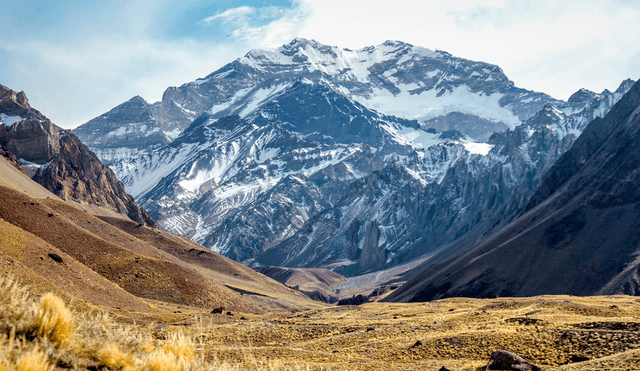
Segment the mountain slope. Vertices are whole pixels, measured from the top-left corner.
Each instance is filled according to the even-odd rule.
[[[306,297],[252,270],[209,251],[192,242],[123,218],[103,217],[109,224],[73,204],[65,202],[43,189],[37,198],[29,195],[31,188],[23,189],[24,183],[32,182],[25,174],[8,172],[11,166],[4,158],[0,158],[3,183],[0,187],[0,219],[2,230],[2,247],[0,254],[9,263],[2,272],[14,274],[39,289],[48,290],[54,285],[62,285],[56,291],[78,296],[90,304],[135,308],[136,311],[150,311],[149,307],[142,298],[202,307],[223,306],[235,311],[259,312],[313,306]],[[51,264],[52,254],[60,256],[61,262]],[[14,180],[23,177],[23,183]],[[37,275],[28,275],[34,269]],[[102,291],[104,296],[96,297]],[[109,293],[112,289],[120,292]],[[34,184],[33,189],[40,187]]]
[[[462,59],[395,41],[355,51],[328,46],[310,40],[298,39],[275,50],[255,50],[204,78],[171,90],[172,99],[184,99],[203,108],[175,141],[136,151],[134,158],[125,150],[110,164],[127,188],[165,230],[187,237],[230,258],[252,266],[267,265],[331,268],[349,276],[391,267],[435,254],[436,259],[446,259],[515,218],[526,206],[528,198],[539,185],[541,176],[572,144],[587,123],[604,114],[628,90],[630,82],[623,83],[617,91],[598,94],[581,89],[565,103],[545,95],[516,88],[497,66]],[[129,144],[108,139],[145,125],[133,123],[127,117],[152,117],[152,106],[135,99],[117,109],[102,118],[118,122],[94,138],[95,146]],[[138,109],[118,116],[115,112],[126,106]],[[187,101],[159,102],[187,108]],[[445,247],[460,240],[465,246]]]
[[[143,209],[139,207],[131,196],[125,192],[124,186],[116,177],[112,170],[102,164],[98,158],[69,130],[64,130],[50,122],[45,116],[30,106],[24,92],[17,93],[7,87],[0,85],[0,144],[6,147],[8,151],[17,157],[34,180],[61,198],[106,208],[127,216],[133,220],[148,225],[155,226],[155,222]]]
[[[443,174],[423,183],[415,181],[411,160],[389,165],[383,169],[350,184],[344,196],[330,208],[313,217],[294,235],[256,258],[260,264],[306,267],[330,266],[342,273],[350,275],[399,265],[420,256],[440,251],[428,261],[448,258],[517,216],[526,206],[527,200],[540,184],[540,178],[549,168],[572,144],[588,121],[606,112],[630,87],[630,81],[625,81],[616,92],[590,93],[590,98],[560,106],[548,105],[531,119],[512,130],[494,134],[489,142],[491,150],[485,154],[464,152],[456,141],[430,147],[425,153],[441,166]],[[430,165],[428,170],[436,175],[437,167]]]
[[[420,301],[452,296],[469,296],[484,297],[496,294],[503,296],[523,296],[564,293],[578,295],[601,294],[636,294],[639,288],[637,256],[640,252],[639,215],[640,150],[637,144],[640,137],[640,83],[636,83],[604,118],[592,121],[570,149],[546,173],[539,187],[528,203],[528,211],[513,222],[456,258],[430,267],[389,297],[390,301]]]

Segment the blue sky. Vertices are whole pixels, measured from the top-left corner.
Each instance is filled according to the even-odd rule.
[[[356,49],[390,40],[400,40],[433,49],[445,50],[456,56],[498,64],[519,87],[546,92],[559,99],[567,99],[571,93],[583,87],[599,92],[606,88],[613,91],[624,78],[640,79],[640,0],[583,0],[579,2],[552,0],[507,0],[449,1],[399,0],[394,2],[375,0],[304,0],[210,1],[198,0],[26,1],[0,0],[0,83],[17,90],[24,90],[33,105],[59,125],[70,128],[79,125],[136,95],[140,95],[150,102],[158,101],[168,86],[178,85],[203,77],[254,48],[277,47],[298,36],[315,39],[323,43]]]

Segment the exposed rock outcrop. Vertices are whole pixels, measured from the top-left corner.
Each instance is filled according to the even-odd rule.
[[[102,164],[95,154],[88,149],[72,131],[63,129],[55,125],[47,118],[29,105],[26,95],[22,92],[18,93],[0,84],[0,114],[11,118],[10,124],[0,122],[0,144],[6,147],[9,153],[14,155],[35,181],[63,199],[105,207],[128,217],[137,222],[150,226],[155,226],[155,222],[143,209],[139,207],[131,196],[127,194],[122,183],[118,180],[112,170]]]
[[[481,370],[503,370],[526,371],[541,371],[540,367],[535,365],[516,354],[502,350],[493,352],[489,361],[486,367]]]

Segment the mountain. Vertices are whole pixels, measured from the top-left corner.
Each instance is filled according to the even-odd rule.
[[[166,91],[175,99],[193,99],[192,106],[181,100],[174,103],[183,107],[205,106],[191,123],[144,131],[130,128],[151,128],[149,121],[127,117],[153,117],[156,105],[169,105],[169,100],[150,105],[137,98],[75,130],[80,134],[95,130],[91,147],[102,154],[136,200],[147,209],[162,228],[191,239],[226,256],[253,266],[324,267],[348,276],[384,269],[435,253],[444,260],[469,245],[518,216],[537,187],[543,174],[570,146],[588,122],[604,114],[629,89],[631,81],[624,82],[616,92],[605,91],[599,94],[581,89],[566,102],[514,87],[497,66],[469,61],[395,41],[355,51],[328,46],[300,38],[275,50],[255,50],[204,78]],[[160,140],[142,149],[126,141],[114,140],[119,132],[164,134],[173,127],[185,130],[168,144]],[[96,129],[105,116],[114,123],[102,132]],[[126,114],[117,114],[125,105],[133,110]],[[459,118],[469,125],[451,124]]]
[[[24,170],[36,181],[59,197],[77,202],[101,207],[126,216],[137,222],[154,227],[156,222],[142,209],[138,206],[111,169],[104,165],[100,161],[79,139],[72,131],[60,128],[39,112],[31,107],[24,92],[18,93],[0,84],[0,144],[19,159]]]
[[[342,198],[331,207],[314,216],[294,235],[273,248],[257,256],[256,261],[261,264],[306,267],[328,266],[344,274],[352,275],[391,267],[437,251],[440,259],[459,253],[465,244],[470,244],[516,217],[525,208],[527,200],[540,184],[540,178],[571,145],[589,121],[603,114],[627,92],[633,82],[625,80],[616,92],[590,93],[590,98],[578,102],[574,100],[557,106],[550,104],[529,120],[511,130],[493,135],[486,146],[491,149],[485,153],[474,153],[462,151],[459,143],[453,141],[429,147],[427,153],[442,166],[441,175],[428,180],[416,181],[409,161],[390,163],[382,169],[349,184]],[[427,167],[435,174],[436,166]]]
[[[501,69],[494,65],[457,58],[445,52],[431,50],[396,41],[389,41],[379,45],[352,50],[322,44],[315,41],[298,38],[277,49],[254,50],[205,77],[178,87],[170,87],[164,93],[161,102],[150,104],[139,97],[135,97],[110,111],[77,128],[75,132],[104,162],[110,165],[119,159],[130,158],[143,148],[151,149],[171,141],[199,115],[207,112],[215,118],[236,114],[245,118],[283,89],[298,81],[325,82],[347,97],[383,114],[419,121],[423,128],[435,128],[439,131],[456,130],[477,140],[486,140],[493,132],[514,127],[537,112],[547,103],[559,102],[546,95],[518,88],[506,77]]]
[[[601,295],[614,294],[637,294],[640,288],[638,276],[639,216],[640,149],[637,144],[640,139],[640,83],[635,83],[628,92],[609,112],[604,118],[597,118],[587,125],[578,139],[543,176],[535,193],[530,197],[522,214],[513,221],[457,257],[423,269],[420,275],[387,298],[392,301],[421,301],[453,296],[487,297],[496,294],[502,296],[527,296],[543,294]]]
[[[417,122],[379,114],[340,94],[325,83],[296,82],[244,120],[237,115],[217,119],[205,113],[173,142],[116,170],[133,194],[165,229],[188,237],[238,261],[250,261],[292,235],[312,217],[340,200],[350,183],[398,161],[412,182],[419,184],[431,182],[443,175],[452,159],[472,151],[485,151],[489,146],[458,139],[460,135],[421,130]],[[306,105],[291,104],[296,100],[304,100]]]
[[[223,306],[226,310],[259,313],[270,311],[297,310],[318,307],[304,295],[250,269],[210,251],[188,240],[141,224],[114,213],[107,215],[97,206],[91,209],[89,201],[82,204],[70,200],[64,201],[34,181],[23,171],[18,159],[0,146],[0,275],[14,277],[37,293],[52,291],[73,303],[74,307],[95,311],[97,306],[117,315],[128,317],[144,313],[155,316],[168,316],[167,304],[178,305],[211,308]]]

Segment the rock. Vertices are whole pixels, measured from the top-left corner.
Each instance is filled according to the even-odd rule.
[[[53,260],[59,263],[63,263],[63,258],[57,254],[53,253],[49,253],[48,256]]]
[[[224,308],[222,307],[217,307],[219,308],[214,308],[211,312],[211,314],[222,314],[224,310]]]
[[[338,306],[347,305],[360,305],[365,303],[370,299],[366,296],[360,294],[356,296],[355,295],[351,298],[342,299],[338,301]]]
[[[439,371],[451,371],[451,370],[443,366],[443,367],[440,368]]]
[[[411,347],[411,348],[415,348],[423,345],[423,343],[419,340],[417,340]]]
[[[485,369],[488,370],[507,370],[530,371],[542,371],[539,367],[533,364],[516,354],[504,350],[500,350],[492,353],[491,357]]]
[[[587,357],[582,355],[572,355],[570,359],[571,362],[574,363],[588,361],[590,358]]]

